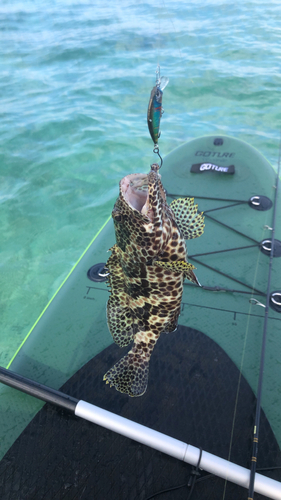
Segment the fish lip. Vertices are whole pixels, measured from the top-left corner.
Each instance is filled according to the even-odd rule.
[[[130,174],[122,179],[120,182],[120,193],[125,201],[133,210],[137,210],[140,214],[145,215],[149,211],[150,205],[149,201],[148,180],[148,174]]]

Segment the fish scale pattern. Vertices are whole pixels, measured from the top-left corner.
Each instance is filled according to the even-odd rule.
[[[88,401],[113,412],[220,456],[231,460],[243,466],[248,466],[251,452],[251,434],[255,405],[255,398],[248,384],[242,376],[231,450],[230,440],[239,371],[222,349],[212,340],[198,331],[180,326],[176,333],[164,334],[160,337],[151,365],[151,377],[147,391],[143,398],[130,398],[126,395],[113,391],[102,383],[101,375],[109,362],[115,363],[120,354],[120,349],[114,343],[90,361],[73,376],[61,389],[74,397]],[[0,463],[0,482],[1,500],[88,500],[92,498],[99,500],[143,500],[160,491],[178,486],[182,487],[162,494],[163,500],[182,500],[187,498],[190,489],[187,485],[193,467],[110,431],[80,419],[60,409],[45,405],[17,440]],[[246,490],[216,477],[211,476],[196,483],[191,500],[248,499]],[[263,411],[261,417],[260,453],[257,467],[281,466],[281,453]],[[266,474],[280,481],[280,469]],[[255,500],[266,500],[262,495],[255,495]]]
[[[130,351],[103,375],[106,383],[123,393],[133,396],[140,396],[145,393],[148,381],[149,363],[152,352],[162,332],[170,332],[176,330],[181,304],[184,277],[199,285],[193,270],[195,267],[187,262],[185,241],[183,231],[186,226],[189,238],[196,237],[203,233],[203,218],[198,213],[193,199],[175,200],[173,205],[178,214],[177,219],[166,201],[166,197],[159,173],[159,164],[152,164],[150,174],[130,174],[121,180],[119,195],[112,212],[115,227],[116,243],[111,249],[112,253],[106,265],[109,271],[108,281],[111,293],[107,307],[107,316],[109,329],[114,340],[121,347],[127,345],[133,340],[133,345]]]

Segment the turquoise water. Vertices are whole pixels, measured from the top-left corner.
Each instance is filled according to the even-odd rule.
[[[280,71],[281,55],[281,10],[279,1],[237,1],[234,6],[229,0],[135,2],[127,0],[115,2],[61,0],[43,3],[36,0],[22,2],[1,1],[0,8],[1,56],[0,88],[1,110],[0,216],[1,252],[0,276],[1,284],[0,364],[5,367],[45,306],[87,245],[108,217],[118,190],[118,182],[126,174],[147,169],[155,159],[146,122],[146,111],[151,89],[154,84],[156,66],[160,62],[162,74],[171,79],[164,93],[164,111],[160,148],[163,155],[184,142],[204,134],[230,134],[258,148],[273,165],[277,164],[281,119],[280,105],[281,83]]]

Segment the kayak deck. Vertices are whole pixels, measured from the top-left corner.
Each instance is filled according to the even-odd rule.
[[[180,326],[177,331],[161,337],[151,363],[148,392],[142,398],[129,398],[105,385],[101,375],[126,351],[113,344],[100,353],[79,370],[62,388],[63,392],[101,407],[198,447],[246,467],[250,466],[245,457],[250,456],[252,428],[255,408],[255,397],[246,380],[242,376],[238,400],[236,392],[240,372],[227,355],[216,343],[199,331]],[[4,500],[33,499],[55,499],[122,498],[122,500],[145,499],[162,490],[184,485],[193,480],[193,467],[133,441],[46,404],[12,446],[0,464],[0,475]],[[246,498],[246,490],[238,486],[202,472],[191,499],[207,498],[214,499],[223,498],[224,489],[228,499]],[[258,468],[281,465],[281,453],[268,422],[262,412],[260,444],[263,451],[258,460]],[[183,486],[164,494],[163,498],[178,500],[187,497],[191,487]],[[281,481],[280,469],[261,473]],[[255,493],[255,499],[261,500],[266,497]]]

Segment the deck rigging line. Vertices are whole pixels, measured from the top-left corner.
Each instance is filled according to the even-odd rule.
[[[234,278],[226,273],[223,272],[218,270],[215,268],[191,256],[189,258],[193,260],[193,261],[202,265],[216,272],[217,273],[222,275],[232,280],[233,281],[238,283],[253,291],[251,292],[260,295],[265,296],[266,294],[257,289],[252,287],[253,286],[248,285],[240,280]]]
[[[255,293],[259,295],[265,296],[267,295],[263,292],[257,289],[252,286],[245,283],[233,277],[228,274],[221,271],[195,258],[193,257],[195,256],[189,256],[189,259],[206,267],[209,269],[213,270],[215,272],[228,278],[235,282],[236,282],[247,288],[248,288],[253,292],[251,293]],[[239,291],[237,291],[241,293],[243,292]]]
[[[204,211],[204,216],[217,223],[221,225],[247,239],[253,242],[255,244],[250,245],[216,251],[212,251],[200,254],[189,255],[189,259],[206,267],[212,270],[217,273],[222,275],[244,286],[252,291],[252,294],[257,294],[265,297],[267,294],[235,278],[230,275],[219,270],[197,259],[200,256],[204,256],[226,252],[233,251],[241,250],[254,247],[259,247],[261,243],[256,240],[248,235],[238,230],[227,224],[222,222],[211,216],[207,213],[214,211],[228,208],[242,204],[248,204],[248,201],[242,200],[231,199],[227,199],[221,198],[190,195],[183,195],[167,193],[166,192],[167,196],[175,198],[180,197],[192,197],[200,199],[208,200],[221,201],[230,201],[235,203],[218,207]],[[241,291],[237,290],[236,292],[244,293]],[[274,243],[272,241],[272,246]]]
[[[274,253],[274,246],[276,222],[277,202],[279,185],[280,167],[281,143],[281,136],[280,134],[279,152],[275,191],[272,222],[272,231],[271,248],[269,265],[267,289],[266,302],[263,333],[261,353],[260,362],[259,375],[257,397],[256,409],[253,439],[253,448],[251,462],[250,478],[248,494],[248,500],[253,500],[254,496],[254,486],[256,475],[256,470],[258,451],[258,444],[260,423],[261,405],[261,401],[264,375],[265,355],[268,325],[268,318],[270,299],[271,278]]]
[[[258,245],[260,243],[246,234],[239,231],[230,226],[229,225],[222,222],[207,214],[208,211],[205,211],[204,214],[206,217],[223,226],[244,237],[252,241]],[[221,208],[225,208],[227,207],[223,207]]]

